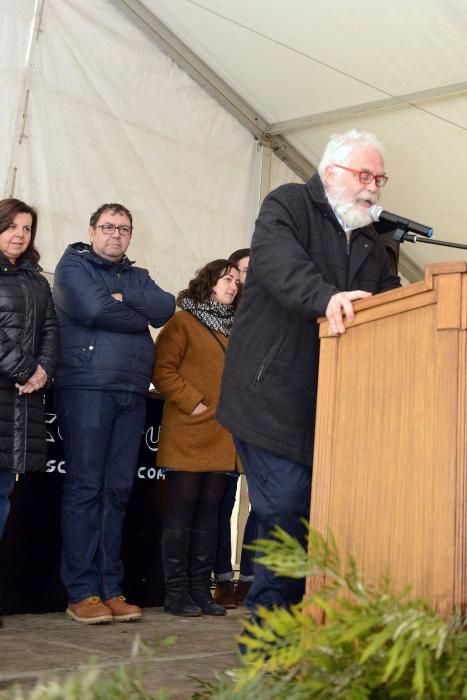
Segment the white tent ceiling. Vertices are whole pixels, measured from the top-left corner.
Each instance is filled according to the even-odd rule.
[[[387,208],[433,226],[436,238],[466,243],[467,205],[464,183],[467,157],[467,3],[459,0],[395,0],[390,3],[311,0],[234,0],[144,0],[144,6],[213,70],[266,122],[265,133],[285,135],[290,144],[313,165],[317,164],[330,133],[355,127],[374,131],[386,144],[386,162],[390,181],[384,193],[383,204]],[[464,258],[466,252],[427,245],[405,243],[403,254],[420,266],[430,261]],[[139,3],[125,0],[123,4],[137,12]]]
[[[182,288],[196,266],[248,243],[261,190],[296,177],[272,158],[272,178],[260,180],[266,169],[269,145],[300,174],[312,172],[331,133],[355,127],[374,131],[386,143],[386,166],[390,179],[383,196],[384,207],[434,227],[437,239],[466,242],[467,199],[463,193],[467,155],[467,4],[462,0],[395,0],[391,3],[309,0],[143,0],[0,0],[0,73],[2,96],[0,123],[0,185],[5,195],[13,193],[38,206],[40,214],[39,242],[45,267],[52,271],[66,243],[86,238],[86,222],[92,210],[105,200],[120,200],[134,211],[136,234],[129,253],[171,290]],[[421,267],[428,261],[465,258],[463,251],[407,242],[403,250],[407,262]]]

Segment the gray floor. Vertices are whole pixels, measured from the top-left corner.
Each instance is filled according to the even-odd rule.
[[[39,678],[60,677],[85,665],[94,656],[104,668],[109,669],[127,661],[131,663],[131,651],[135,635],[139,634],[143,640],[150,642],[174,635],[178,639],[172,647],[160,649],[150,663],[146,677],[147,689],[153,691],[163,687],[169,689],[171,700],[189,698],[196,684],[188,675],[195,675],[204,679],[211,679],[216,671],[226,670],[236,665],[236,635],[240,632],[242,618],[245,614],[245,608],[229,611],[226,617],[216,618],[207,617],[187,619],[169,615],[160,608],[146,609],[143,620],[139,622],[89,626],[73,622],[60,613],[40,615],[21,615],[4,617],[4,626],[0,630],[0,690],[17,683],[30,688]]]

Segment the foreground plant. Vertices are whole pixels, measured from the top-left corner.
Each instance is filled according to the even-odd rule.
[[[352,560],[343,567],[333,538],[328,543],[317,531],[309,530],[309,556],[296,540],[277,528],[271,540],[260,540],[255,545],[263,564],[280,576],[300,577],[326,574],[332,581],[317,594],[291,609],[260,610],[256,619],[246,622],[244,631],[239,640],[246,650],[241,667],[219,677],[215,684],[203,682],[192,700],[241,698],[245,700],[286,700],[339,698],[345,700],[404,698],[409,700],[425,698],[446,700],[467,699],[467,625],[461,619],[445,620],[438,617],[423,600],[410,601],[408,590],[399,595],[392,592],[387,578],[378,586],[365,583]],[[311,605],[326,613],[326,625],[317,624],[306,610]],[[350,599],[342,598],[342,593],[351,594]]]
[[[149,645],[136,636],[134,641],[130,663],[122,664],[108,673],[95,662],[90,664],[86,669],[70,674],[64,679],[53,679],[37,683],[31,690],[24,690],[18,685],[0,693],[0,700],[169,700],[169,693],[165,690],[161,690],[155,693],[148,692],[145,687],[144,680],[147,665],[161,647],[170,646],[175,641],[171,638]]]

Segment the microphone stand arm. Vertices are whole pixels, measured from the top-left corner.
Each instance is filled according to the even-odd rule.
[[[452,242],[436,240],[417,234],[412,233],[407,230],[399,228],[394,232],[393,240],[400,243],[406,242],[419,243],[417,242],[456,248],[467,250],[467,244],[463,244]]]

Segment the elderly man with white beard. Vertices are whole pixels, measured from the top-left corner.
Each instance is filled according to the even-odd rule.
[[[250,501],[259,521],[259,538],[267,537],[276,524],[304,543],[305,529],[302,520],[309,517],[319,346],[317,317],[327,315],[332,333],[345,333],[344,318],[351,322],[354,316],[353,301],[400,286],[400,279],[392,274],[384,246],[373,228],[368,209],[379,201],[380,193],[388,178],[385,172],[382,145],[372,133],[354,131],[333,136],[327,145],[317,173],[306,184],[287,184],[271,192],[264,201],[255,226],[248,275],[227,351],[218,419],[232,433],[247,476]],[[253,585],[245,602],[253,614],[257,607],[287,606],[300,600],[304,591],[304,581],[277,577],[257,563]]]

